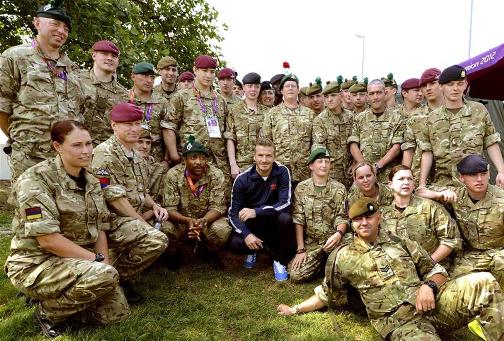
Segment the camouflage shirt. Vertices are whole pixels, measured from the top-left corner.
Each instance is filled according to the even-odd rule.
[[[193,183],[196,189],[194,195],[191,190],[185,175],[186,173],[186,168],[184,164],[179,164],[168,171],[163,181],[162,190],[162,206],[169,210],[176,210],[180,213],[185,216],[196,218],[202,218],[208,211],[212,209],[224,214],[226,210],[226,201],[224,196],[226,191],[225,187],[226,183],[222,173],[219,169],[211,165],[208,165],[208,171],[197,181]]]
[[[432,111],[424,122],[425,128],[422,135],[419,139],[418,145],[422,151],[430,151],[433,153],[435,165],[435,174],[434,183],[444,186],[451,185],[461,185],[457,180],[458,174],[456,167],[457,163],[466,156],[470,154],[482,154],[489,146],[500,141],[500,135],[495,129],[488,112],[482,104],[470,101],[466,101],[460,111],[455,114],[447,110],[444,105]]]
[[[81,110],[83,103],[83,95],[80,81],[78,75],[78,67],[62,52],[59,59],[45,61],[37,50],[29,43],[6,49],[0,57],[0,111],[9,114],[9,135],[13,149],[24,151],[27,155],[37,158],[46,159],[54,155],[51,148],[51,142],[50,131],[54,123],[66,119],[72,119],[83,121]],[[49,70],[48,64],[54,66],[59,73],[58,77]]]
[[[226,102],[220,95],[216,94],[215,100],[211,94],[201,94],[201,100],[202,106],[206,112],[203,112],[193,89],[185,89],[179,91],[172,97],[171,102],[170,110],[165,118],[161,123],[161,127],[173,130],[178,135],[181,148],[186,142],[188,137],[192,135],[201,143],[207,147],[211,154],[209,160],[215,164],[225,175],[229,176],[230,172],[224,138],[222,137],[227,123],[228,114],[228,110]],[[210,117],[217,117],[221,138],[210,138],[206,119]]]
[[[404,211],[397,209],[393,203],[387,206],[381,206],[382,215],[381,226],[382,230],[392,233],[401,237],[405,237],[417,242],[426,250],[431,254],[437,249],[439,245],[444,245],[455,250],[461,250],[461,238],[456,222],[443,207],[443,206],[430,200],[413,195],[408,205]],[[450,263],[446,258],[441,264],[445,267]]]
[[[394,198],[392,190],[387,186],[381,183],[377,183],[378,189],[378,198],[374,198],[380,207],[386,206],[391,204]],[[361,191],[357,185],[353,184],[349,190],[348,195],[348,208],[357,200],[364,196]]]
[[[348,144],[354,142],[358,144],[364,159],[372,164],[378,161],[396,144],[403,144],[403,139],[404,129],[403,118],[398,111],[390,109],[386,109],[384,113],[378,116],[373,113],[370,108],[358,114],[354,118],[351,135],[347,140]],[[393,162],[390,162],[382,172],[378,174],[380,181],[384,182],[387,175],[387,170],[393,166]]]
[[[310,152],[312,133],[312,128],[314,113],[311,109],[302,106],[292,109],[287,108],[283,102],[277,106],[272,108],[265,116],[262,127],[262,132],[263,136],[273,141],[276,148],[276,160],[286,166],[290,169],[293,181],[300,181],[305,180],[310,177],[310,172],[306,163]]]
[[[347,172],[352,162],[352,158],[347,145],[347,139],[351,134],[353,118],[351,113],[343,109],[341,114],[335,114],[327,108],[313,120],[312,141],[312,150],[321,146],[327,149],[331,158],[331,164],[330,177],[344,184],[348,188],[351,184],[351,178]]]
[[[85,99],[84,106],[84,117],[85,123],[88,128],[92,138],[95,147],[109,138],[113,133],[110,121],[109,114],[113,106],[119,103],[128,101],[128,90],[119,84],[115,78],[110,82],[104,82],[97,80],[92,69],[90,70],[81,70],[80,75],[82,82]]]
[[[406,123],[404,135],[404,141],[401,146],[401,150],[413,149],[414,153],[411,168],[414,179],[417,184],[420,177],[420,164],[422,152],[420,148],[416,148],[419,142],[418,138],[419,139],[423,133],[422,131],[426,128],[425,122],[430,111],[427,106],[421,106],[411,113],[409,115],[406,119]]]
[[[141,212],[144,204],[146,194],[149,194],[149,182],[147,165],[144,159],[135,150],[128,152],[122,145],[114,135],[101,144],[93,151],[92,170],[94,174],[100,181],[106,201],[110,202],[123,197],[127,198],[131,205],[137,212]]]
[[[248,108],[245,101],[241,101],[229,107],[229,113],[226,130],[224,134],[224,138],[233,140],[236,145],[236,162],[240,169],[243,170],[251,166],[254,162],[253,158],[255,151],[255,144],[259,134],[264,117],[264,114],[270,109],[262,104],[257,104],[257,111],[254,111]]]
[[[132,89],[129,93],[130,101],[134,99],[135,104],[141,107],[144,113],[142,122],[142,126],[149,129],[152,139],[151,155],[155,158],[156,161],[161,162],[165,159],[165,149],[163,136],[162,132],[161,123],[171,109],[171,105],[165,98],[153,93],[150,99],[146,101],[135,98]]]
[[[144,159],[147,165],[148,172],[149,186],[149,193],[155,202],[159,202],[160,191],[160,187],[163,176],[165,175],[168,169],[160,163],[154,160],[153,156],[150,155]]]
[[[177,88],[176,84],[175,87],[173,91],[169,92],[165,91],[162,87],[162,86],[161,82],[160,84],[154,87],[153,90],[153,94],[154,94],[159,97],[163,97],[168,101],[170,101],[171,97],[177,92]]]
[[[64,169],[60,157],[56,156],[31,167],[20,176],[13,187],[12,204],[16,207],[12,227],[14,235],[11,244],[11,253],[7,260],[7,265],[10,277],[19,271],[34,264],[40,264],[52,256],[52,253],[41,248],[35,237],[56,233],[60,234],[77,244],[84,247],[93,247],[97,240],[99,231],[109,231],[109,213],[98,180],[85,170],[82,171],[85,178],[85,188],[80,188]],[[29,283],[24,283],[29,287]]]
[[[385,338],[389,333],[414,317],[417,292],[423,281],[438,273],[447,277],[446,270],[440,265],[433,262],[430,256],[417,242],[380,232],[376,241],[370,245],[357,237],[348,245],[344,246],[337,252],[333,266],[331,278],[325,282],[324,289],[326,296],[332,300],[346,295],[344,290],[348,284],[357,289],[365,305],[369,319],[374,328]]]
[[[242,101],[242,99],[237,96],[236,96],[233,92],[229,98],[228,98],[221,94],[223,93],[219,93],[225,100],[228,106],[228,107],[236,104]]]
[[[298,184],[295,190],[295,197],[293,211],[293,220],[295,224],[299,224],[304,226],[304,234],[305,246],[308,251],[319,247],[324,244],[331,235],[335,233],[338,225],[346,223],[348,220],[345,209],[346,191],[345,187],[340,183],[334,180],[329,180],[322,192],[317,192],[312,178],[310,178]]]

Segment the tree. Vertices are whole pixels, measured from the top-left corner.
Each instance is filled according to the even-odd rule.
[[[218,12],[203,0],[75,0],[66,2],[64,6],[67,12],[72,18],[73,25],[65,49],[70,58],[82,68],[90,67],[92,63],[90,49],[94,42],[98,40],[107,39],[115,42],[121,50],[118,78],[125,86],[129,80],[129,75],[133,64],[142,61],[148,61],[155,65],[162,56],[170,55],[177,59],[180,70],[192,70],[192,62],[198,54],[209,54],[221,59],[222,55],[219,44],[223,39],[219,33],[220,29],[227,30],[227,26],[217,24]],[[32,21],[37,9],[46,3],[39,0],[0,1],[0,29],[3,33],[0,37],[0,45],[3,49],[20,44],[34,35]]]

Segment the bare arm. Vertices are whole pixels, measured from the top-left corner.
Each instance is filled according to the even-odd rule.
[[[163,138],[167,147],[168,154],[170,159],[173,163],[179,163],[180,161],[180,156],[178,155],[176,141],[176,136],[174,131],[170,129],[163,129]]]
[[[240,172],[239,168],[236,161],[236,149],[234,141],[230,139],[227,139],[226,142],[227,152],[230,166],[231,172],[232,177],[235,178]]]
[[[78,245],[61,234],[59,233],[53,233],[48,235],[38,236],[36,238],[41,248],[55,255],[60,257],[71,258],[76,258],[93,261],[95,258],[95,254],[92,252]]]
[[[500,149],[499,145],[498,143],[494,143],[487,148],[487,152],[492,162],[496,168],[498,173],[496,179],[496,185],[500,187],[504,187],[504,163]]]
[[[391,162],[394,158],[398,156],[400,152],[400,144],[394,144],[382,158],[377,162],[379,167],[382,168],[384,167]]]
[[[403,153],[402,165],[409,167],[411,167],[413,160],[414,153],[414,149],[410,148],[411,149],[404,150]]]
[[[5,135],[8,136],[10,135],[8,135],[9,121],[8,123],[9,116],[8,114],[4,112],[0,112],[0,128]]]
[[[99,231],[98,238],[95,245],[95,249],[94,249],[96,253],[100,253],[105,257],[104,262],[105,263],[110,265],[110,261],[108,249],[108,243],[106,233],[103,231]]]
[[[362,154],[357,143],[353,142],[351,142],[350,145],[350,152],[352,156],[356,162],[357,163],[364,161],[363,155]]]
[[[421,162],[420,173],[419,186],[425,186],[427,182],[428,174],[429,176],[430,172],[433,162],[434,159],[433,154],[431,151],[423,151],[422,153]]]
[[[453,250],[452,248],[445,245],[439,245],[437,249],[432,253],[431,257],[434,261],[438,263],[439,262],[446,258]]]
[[[294,315],[297,313],[306,313],[321,309],[321,308],[325,307],[325,303],[316,295],[314,295],[309,298],[301,303],[297,305],[290,307],[284,304],[280,304],[277,309],[279,315],[289,316]]]

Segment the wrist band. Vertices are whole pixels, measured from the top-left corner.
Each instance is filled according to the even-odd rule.
[[[304,248],[300,248],[302,249],[299,249],[295,252],[298,254],[305,253],[306,251],[306,249]]]

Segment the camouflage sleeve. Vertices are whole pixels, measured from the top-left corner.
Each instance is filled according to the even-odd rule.
[[[397,122],[395,127],[393,133],[391,141],[391,145],[398,144],[402,144],[404,141],[404,137],[405,125],[403,120],[401,120],[401,117],[399,113],[397,113]]]
[[[427,251],[421,247],[419,243],[406,238],[400,238],[406,250],[410,255],[412,260],[416,266],[418,273],[420,278],[424,280],[431,277],[433,275],[438,273],[448,277],[446,270],[440,265],[434,262]]]
[[[440,245],[444,245],[449,247],[455,250],[461,250],[462,246],[462,243],[459,230],[456,221],[449,214],[441,205],[442,204],[431,203],[431,221],[436,230],[436,234],[440,242]]]
[[[346,224],[349,220],[347,215],[345,203],[347,198],[347,193],[346,189],[343,184],[336,192],[335,199],[337,203],[337,209],[336,216],[334,222],[334,231],[336,231],[336,227],[341,224]]]
[[[295,188],[294,195],[293,209],[292,218],[294,223],[297,224],[305,226],[306,224],[306,219],[304,211],[302,202],[302,198],[304,193],[302,184],[300,184]]]
[[[484,149],[486,149],[490,146],[496,143],[501,141],[501,138],[499,132],[497,132],[493,123],[491,120],[489,113],[486,108],[482,105],[481,104],[482,109],[484,112],[485,131],[484,142]]]
[[[314,150],[315,148],[322,147],[326,147],[327,137],[327,133],[323,123],[319,115],[313,120],[312,137],[312,145],[311,150]]]
[[[361,122],[360,118],[361,116],[359,113],[354,119],[352,125],[351,134],[347,139],[347,144],[354,142],[358,144],[360,143],[360,138]]]
[[[15,74],[15,72],[12,59],[5,56],[0,56],[0,112],[6,113],[11,116],[12,112],[12,104],[20,88],[19,79]]]
[[[432,146],[429,135],[429,124],[427,121],[426,124],[420,125],[419,126],[419,131],[417,139],[418,143],[418,147],[423,151],[432,151]]]
[[[177,133],[181,125],[184,111],[184,104],[183,97],[179,94],[175,94],[171,100],[170,104],[167,108],[166,113],[159,124],[163,128],[172,130]]]
[[[411,120],[410,120],[406,123],[405,127],[404,136],[404,140],[401,146],[401,150],[415,149],[416,147],[416,143],[412,127],[411,126]]]
[[[127,191],[126,189],[123,165],[117,160],[110,155],[106,155],[103,153],[96,153],[93,155],[92,166],[92,171],[94,176],[99,180],[104,193],[105,200],[108,203],[123,197],[127,197]]]
[[[168,210],[177,210],[180,202],[180,198],[177,184],[178,184],[176,169],[172,167],[167,173],[163,179],[162,191],[160,192],[162,206]]]
[[[261,136],[268,139],[272,141],[272,123],[271,112],[274,110],[269,110],[265,115],[262,126],[261,131]]]
[[[40,179],[34,179],[33,174],[25,173],[14,185],[13,190],[16,206],[19,213],[18,218],[22,225],[24,222],[24,233],[23,237],[33,237],[51,234],[60,232],[60,217],[57,205],[49,187],[45,182]]]
[[[236,130],[235,125],[235,110],[231,109],[228,115],[226,127],[223,136],[224,139],[230,139],[236,142],[237,142]]]
[[[223,173],[219,169],[215,169],[215,171],[212,175],[212,180],[213,186],[210,193],[209,204],[209,210],[212,209],[217,211],[223,214],[226,212],[225,195],[228,191],[226,188],[227,181],[226,183]]]

